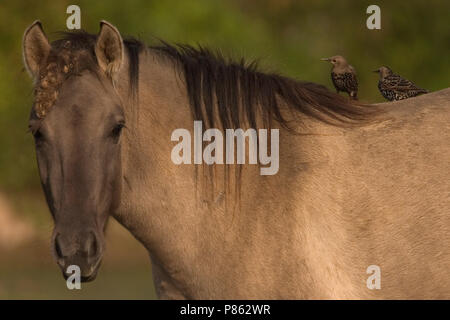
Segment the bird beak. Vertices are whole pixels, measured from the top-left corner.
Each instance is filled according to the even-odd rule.
[[[328,58],[322,58],[319,60],[324,61],[329,61],[332,59]]]
[[[378,69],[376,70],[372,71],[375,73],[379,73],[379,70]]]

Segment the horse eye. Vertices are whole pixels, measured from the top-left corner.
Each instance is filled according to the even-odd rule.
[[[40,130],[35,130],[37,131],[32,132],[33,138],[34,136],[35,146],[37,147],[41,147],[45,141],[44,136]]]
[[[112,135],[113,137],[117,137],[120,136],[122,130],[125,125],[122,123],[120,123],[118,124],[114,127],[112,131]]]
[[[43,136],[40,130],[35,130],[37,131],[33,132],[33,136],[35,140],[42,140],[43,138]]]

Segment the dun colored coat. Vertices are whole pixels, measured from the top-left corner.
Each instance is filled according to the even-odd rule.
[[[31,112],[30,127],[35,139],[41,180],[55,224],[52,240],[55,257],[63,272],[70,263],[80,265],[84,281],[94,280],[104,249],[104,232],[107,219],[111,215],[127,228],[147,249],[151,258],[154,281],[160,298],[277,299],[450,298],[450,160],[450,89],[403,101],[376,106],[363,106],[316,85],[258,72],[253,66],[232,63],[205,50],[165,45],[148,48],[135,41],[123,40],[115,27],[102,21],[99,36],[73,32],[50,45],[38,21],[25,31],[23,48],[25,64],[35,80],[36,100]],[[170,159],[172,146],[171,133],[176,128],[192,129],[193,120],[203,120],[208,127],[268,127],[280,129],[280,170],[275,176],[260,176],[258,166],[215,166],[175,165]],[[381,270],[381,289],[368,289],[366,269],[373,264]]]

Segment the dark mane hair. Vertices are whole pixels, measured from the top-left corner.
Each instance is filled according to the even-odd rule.
[[[270,126],[271,119],[275,119],[283,126],[289,128],[289,122],[282,114],[281,107],[283,103],[290,109],[319,120],[339,125],[364,123],[371,119],[379,111],[374,107],[357,103],[330,91],[324,86],[308,82],[302,82],[276,74],[268,74],[260,72],[255,62],[246,63],[244,59],[236,62],[226,58],[220,53],[201,47],[196,48],[188,45],[172,45],[161,40],[161,44],[149,48],[173,61],[180,66],[183,73],[194,120],[202,120],[206,127],[219,126],[223,128],[237,128],[247,126],[257,128],[257,118],[262,119],[264,126]],[[98,69],[94,48],[97,36],[84,31],[60,32],[62,38],[52,42],[52,52],[36,89],[36,108],[43,116],[51,105],[50,97],[55,97],[60,84],[68,77],[87,69],[95,71]],[[139,61],[139,53],[146,47],[143,43],[133,38],[125,38],[124,42],[129,58],[129,71],[130,93],[135,95],[138,89]],[[84,56],[76,56],[74,52],[84,53]],[[48,79],[53,79],[55,83],[49,84]]]
[[[289,128],[289,121],[283,116],[280,106],[284,103],[291,109],[316,119],[337,125],[347,125],[365,123],[373,118],[378,112],[376,107],[354,102],[330,91],[324,86],[309,82],[302,82],[277,74],[269,74],[260,72],[255,61],[248,63],[243,59],[237,62],[225,57],[218,51],[212,51],[201,46],[197,48],[187,45],[180,44],[174,45],[161,41],[162,45],[149,47],[169,57],[181,66],[184,75],[193,116],[195,120],[201,120],[210,127],[219,125],[223,128],[239,128],[246,124],[253,128],[257,128],[257,115],[261,115],[264,125],[269,127],[272,117],[284,127]],[[219,124],[215,123],[215,119],[219,119]]]

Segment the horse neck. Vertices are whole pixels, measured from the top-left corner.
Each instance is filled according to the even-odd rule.
[[[193,123],[190,112],[189,103],[181,74],[175,69],[173,63],[161,57],[149,48],[140,54],[140,68],[137,100],[133,103],[129,93],[127,62],[116,86],[124,104],[127,127],[122,136],[122,173],[123,177],[121,205],[115,216],[123,224],[152,252],[164,250],[164,242],[168,243],[168,233],[175,237],[181,232],[187,234],[198,220],[195,215],[201,216],[202,209],[198,207],[193,187],[195,183],[195,170],[193,165],[184,165],[178,166],[172,163],[170,155],[174,144],[170,139],[172,131],[178,128],[192,129]]]
[[[303,234],[298,228],[307,228],[307,223],[300,218],[298,203],[292,202],[294,193],[300,192],[303,183],[309,178],[307,170],[301,170],[289,159],[314,157],[318,147],[308,137],[282,142],[292,146],[281,155],[280,162],[283,166],[277,175],[264,178],[260,176],[258,166],[244,166],[239,182],[241,196],[239,204],[235,194],[225,198],[227,185],[224,180],[223,166],[218,166],[215,176],[215,186],[212,196],[205,191],[209,186],[203,184],[203,166],[173,164],[170,156],[174,143],[170,139],[172,131],[178,128],[188,129],[193,137],[193,121],[182,73],[175,69],[172,63],[148,50],[140,54],[140,66],[138,100],[137,104],[125,104],[127,127],[122,138],[122,160],[123,180],[121,204],[115,216],[149,251],[152,259],[177,285],[195,290],[201,296],[202,290],[208,290],[208,281],[218,278],[218,274],[226,278],[236,274],[235,266],[242,265],[242,257],[248,260],[246,266],[261,265],[260,255],[246,255],[245,250],[252,252],[271,252],[276,256],[279,250],[268,235],[275,234],[280,235],[278,241],[290,243],[293,235]],[[117,86],[123,100],[129,101],[128,83],[123,80]],[[235,165],[231,167],[229,184],[232,189],[235,184]],[[205,283],[189,283],[195,279],[199,279],[200,274]],[[125,71],[118,79],[129,79]],[[311,155],[299,146],[313,150]],[[323,199],[310,198],[317,204]],[[297,253],[301,254],[304,249],[298,248]],[[311,190],[314,196],[321,195]],[[287,139],[281,132],[281,139]],[[226,295],[225,291],[219,294]]]

